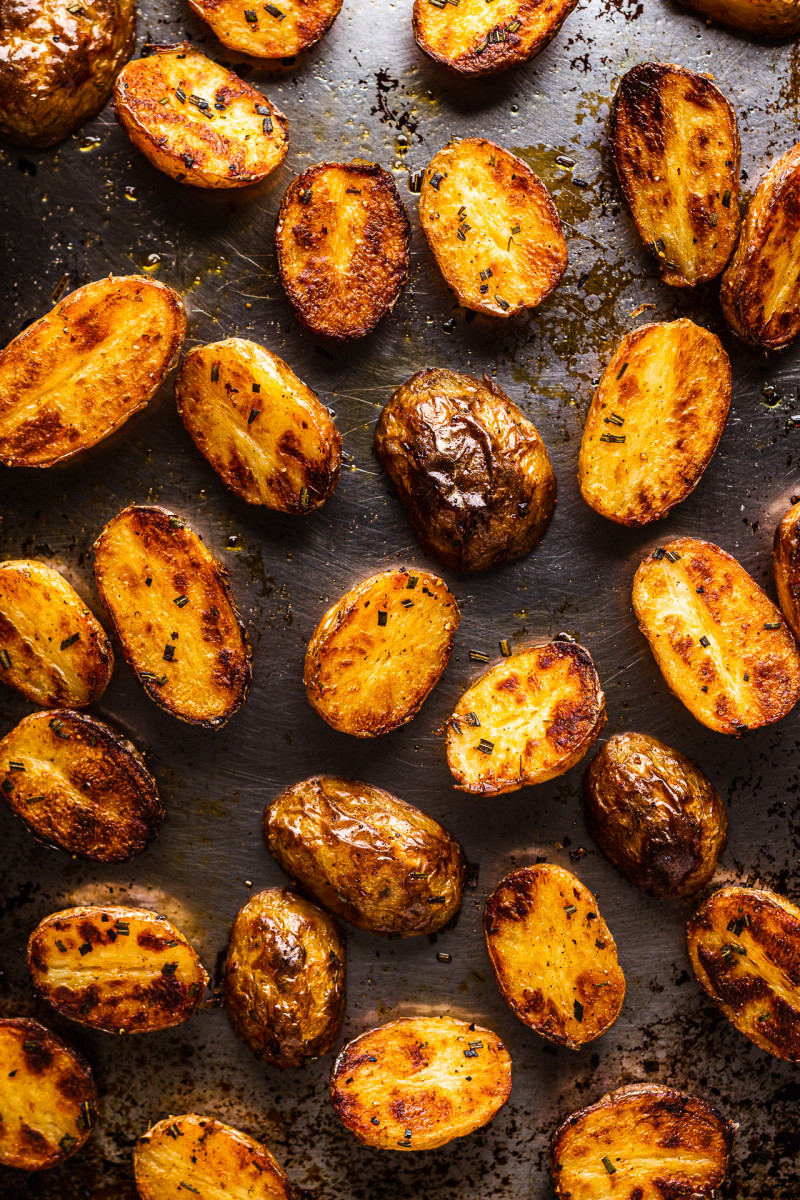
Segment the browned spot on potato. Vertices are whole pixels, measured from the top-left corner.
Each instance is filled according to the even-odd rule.
[[[499,72],[531,59],[553,39],[575,6],[577,0],[557,0],[544,4],[539,0],[493,0],[489,6],[485,0],[462,0],[450,10],[445,3],[432,3],[428,0],[414,0],[413,23],[415,38],[420,48],[436,61],[463,75],[473,76]]]
[[[246,55],[270,59],[280,59],[293,56],[313,45],[327,32],[341,9],[342,0],[281,0],[276,4],[259,4],[249,10],[240,0],[189,0],[190,5],[199,16],[208,23],[215,35],[223,45]]]

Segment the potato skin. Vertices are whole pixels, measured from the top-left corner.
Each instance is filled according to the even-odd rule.
[[[461,0],[457,10],[450,14],[445,5],[435,5],[426,0],[415,0],[413,11],[413,29],[417,45],[435,61],[459,74],[469,76],[493,74],[510,68],[533,58],[552,41],[575,6],[578,0],[554,0],[544,6],[536,0],[508,0],[487,10],[485,0]]]
[[[694,894],[711,880],[726,842],[728,823],[725,807],[715,789],[697,765],[679,752],[650,735],[627,732],[613,736],[601,749],[590,766],[585,782],[584,811],[589,832],[607,859],[612,862],[633,885],[660,898],[675,899]]]
[[[780,1059],[795,1063],[800,1061],[800,909],[775,892],[732,885],[712,894],[688,923],[688,947],[693,969],[700,984],[736,1028],[764,1051]]]
[[[754,34],[760,37],[776,39],[793,37],[800,33],[800,8],[795,0],[678,0],[683,4],[711,19]]]
[[[239,911],[232,927],[224,967],[224,991],[226,1012],[236,1035],[262,1060],[277,1068],[298,1068],[332,1050],[343,1020],[345,1005],[345,947],[334,921],[326,913],[286,889],[272,888],[259,892]]]
[[[380,1149],[410,1151],[438,1148],[489,1123],[508,1099],[511,1088],[511,1062],[507,1049],[492,1031],[445,1015],[400,1019],[364,1033],[343,1047],[331,1074],[330,1094],[336,1114],[361,1143]]]
[[[406,937],[432,933],[449,923],[461,907],[467,864],[462,848],[444,828],[426,814],[380,788],[331,776],[314,776],[285,790],[264,810],[263,831],[268,848],[284,870],[320,904],[360,928],[375,934]]]
[[[0,1165],[21,1170],[36,1171],[58,1166],[81,1148],[90,1135],[96,1119],[97,1093],[91,1069],[86,1061],[72,1046],[35,1020],[24,1018],[0,1018]]]
[[[773,573],[781,609],[796,639],[800,640],[800,540],[797,528],[800,517],[800,506],[792,504],[776,527],[773,544]]]
[[[427,553],[453,569],[476,572],[525,555],[539,543],[553,515],[556,498],[556,480],[547,450],[535,427],[501,389],[485,376],[483,381],[442,368],[419,371],[395,391],[379,417],[374,438],[376,454],[396,489],[415,533]]]
[[[331,27],[341,8],[342,0],[283,0],[276,6],[282,15],[278,17],[262,8],[246,10],[238,0],[189,0],[190,7],[207,23],[222,44],[236,51],[255,57],[278,59],[294,56],[318,42]],[[245,11],[255,12],[256,20],[246,20]]]
[[[87,0],[80,5],[80,13],[68,11],[76,6],[69,0],[0,0],[0,135],[22,145],[45,148],[60,143],[101,109],[111,92],[115,76],[133,50],[135,34],[135,0]]]

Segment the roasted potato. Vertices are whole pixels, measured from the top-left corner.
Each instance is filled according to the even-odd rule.
[[[557,1197],[561,1200],[676,1200],[711,1200],[724,1180],[737,1127],[706,1101],[658,1084],[634,1084],[606,1094],[598,1102],[571,1115],[556,1130],[550,1146],[550,1165]]]
[[[0,563],[0,678],[30,701],[45,706],[84,707],[99,699],[105,690],[111,677],[114,662],[111,644],[102,627],[71,586],[57,570],[34,560],[11,560]]]
[[[151,47],[147,56],[130,62],[119,74],[114,89],[114,114],[135,147],[141,151],[153,165],[178,182],[202,188],[230,188],[246,186],[261,181],[281,165],[288,151],[288,124],[283,114],[257,89],[186,43]]]
[[[632,601],[638,621],[668,686],[701,723],[719,732],[736,735],[783,719],[800,698],[800,653],[778,609],[738,562],[715,544],[685,536],[665,543],[651,552],[638,567],[634,580]]]
[[[446,725],[448,764],[459,789],[479,795],[496,795],[540,783],[563,774],[583,758],[605,724],[605,699],[590,653],[580,645],[558,641],[526,649],[487,669],[462,696]]]
[[[288,875],[321,904],[358,927],[372,933],[404,937],[433,933],[450,922],[461,906],[467,863],[460,845],[431,817],[380,788],[331,776],[316,776],[288,788],[265,808],[263,830],[266,845]]]
[[[238,914],[232,927],[224,967],[224,994],[227,1014],[236,1035],[262,1060],[278,1068],[300,1067],[331,1051],[345,1015],[345,948],[333,918],[287,889],[271,888],[254,895]]]
[[[438,1148],[489,1123],[508,1099],[511,1088],[511,1061],[507,1049],[492,1031],[445,1015],[401,1019],[364,1033],[343,1047],[331,1074],[330,1094],[337,1115],[361,1143],[380,1149],[411,1151]]]
[[[783,897],[771,891],[734,885],[723,888],[709,897],[690,921],[688,927],[689,954],[697,980],[732,1024],[759,1047],[777,1058],[798,1064],[800,1058],[800,909]]]
[[[669,323],[654,323],[638,328],[625,336],[603,373],[588,413],[578,460],[578,480],[583,499],[601,515],[622,525],[639,526],[661,519],[694,490],[714,454],[727,420],[731,397],[731,367],[726,352],[715,335],[685,318]]]
[[[544,184],[522,160],[485,138],[469,138],[453,142],[436,154],[423,174],[419,208],[420,222],[441,273],[463,307],[492,316],[509,317],[540,304],[559,283],[567,267],[567,248],[557,210]]]
[[[110,614],[125,660],[148,695],[163,709],[187,723],[219,729],[245,701],[251,678],[251,653],[247,636],[228,585],[226,571],[181,518],[159,507],[130,505],[108,523],[94,547],[97,588]]]
[[[779,39],[797,36],[800,31],[800,8],[796,0],[680,0],[678,1],[711,19],[754,34],[759,37]]]
[[[245,9],[238,0],[189,0],[190,6],[210,27],[221,43],[233,50],[254,57],[280,59],[294,56],[319,41],[332,25],[341,8],[342,0],[281,0],[280,4],[262,4],[252,9]]]
[[[94,717],[65,710],[34,713],[24,718],[0,743],[0,788],[12,812],[43,842],[98,862],[123,862],[142,852],[157,833],[165,811],[154,781],[136,748],[116,731]]]
[[[42,920],[28,941],[27,960],[32,979],[42,997],[60,1014],[81,1024],[110,1033],[145,1033],[178,1025],[193,1015],[209,979],[195,952],[184,936],[162,915],[125,906],[84,906],[59,911]]]
[[[800,151],[799,143],[784,154],[760,180],[743,222],[736,250],[722,279],[720,299],[724,316],[735,333],[748,345],[762,350],[780,350],[789,345],[800,333]]]
[[[609,131],[613,158],[620,184],[643,242],[655,257],[663,283],[689,288],[718,276],[733,252],[739,227],[739,199],[740,143],[736,114],[730,102],[709,78],[673,64],[639,63],[623,76],[612,106]]]
[[[296,1193],[273,1157],[262,1143],[237,1130],[214,1119],[191,1114],[167,1118],[152,1126],[135,1144],[133,1159],[136,1184],[141,1200],[188,1200],[194,1193],[206,1200],[228,1196],[233,1200],[296,1200]]]
[[[136,275],[95,281],[69,294],[49,313],[25,329],[0,352],[0,462],[9,467],[47,467],[69,459],[106,438],[151,400],[180,355],[186,328],[186,317],[181,296],[165,285]]]
[[[0,0],[0,135],[22,145],[47,148],[62,141],[99,111],[109,97],[116,74],[132,52],[135,35],[135,0],[81,0],[80,5],[67,0],[36,0],[35,4],[18,0]]]
[[[396,488],[413,529],[426,552],[454,570],[479,571],[526,554],[540,542],[555,508],[556,482],[548,453],[535,427],[503,391],[486,376],[483,381],[445,369],[428,369],[415,374],[395,391],[378,419],[374,442],[377,456]]]
[[[773,573],[780,605],[784,616],[796,638],[800,641],[800,541],[798,537],[797,526],[800,519],[800,506],[792,504],[779,523],[775,532],[773,544]]]
[[[547,5],[534,0],[502,0],[488,8],[485,0],[462,0],[451,14],[447,7],[448,0],[415,0],[413,11],[413,28],[417,45],[434,60],[460,74],[470,76],[496,73],[532,59],[555,37],[578,0],[552,0]]]
[[[0,1164],[30,1172],[58,1166],[81,1148],[90,1135],[96,1119],[97,1092],[90,1067],[79,1053],[54,1033],[34,1020],[23,1018],[0,1018]]]
[[[727,812],[717,792],[696,764],[654,737],[645,734],[625,733],[612,736],[593,760],[586,777],[584,808],[588,830],[602,852],[635,887],[661,898],[673,899],[695,894],[711,880],[727,838]]]
[[[448,662],[461,614],[457,602],[441,579],[428,572],[389,569],[368,578],[353,587],[325,613],[309,641],[305,658],[304,681],[309,702],[331,727],[358,737],[378,737],[410,722],[440,678]]]
[[[626,990],[625,978],[618,962],[616,945],[590,891],[566,869],[546,863],[519,868],[502,879],[487,901],[484,913],[485,938],[497,985],[504,1000],[524,1023],[550,1041],[576,1049],[606,1033],[620,1013]]]
[[[246,502],[293,514],[305,514],[321,506],[333,493],[339,478],[342,440],[327,409],[282,360],[261,345],[243,339],[233,338],[192,350],[185,358],[175,387],[178,411],[192,439],[227,486]]]
[[[367,335],[393,308],[408,278],[410,227],[406,212],[391,176],[378,164],[359,159],[347,163],[323,162],[308,168],[289,185],[280,207],[274,237],[279,278],[297,317],[311,332],[343,342]]]

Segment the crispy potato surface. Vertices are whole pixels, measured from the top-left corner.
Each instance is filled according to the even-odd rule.
[[[453,569],[476,572],[529,553],[542,538],[555,508],[556,482],[548,452],[534,425],[497,385],[445,369],[428,369],[415,374],[395,391],[379,417],[374,438],[376,453],[399,495],[413,529],[427,553]]]
[[[566,869],[546,863],[523,867],[510,873],[496,887],[485,904],[484,923],[486,942],[496,981],[503,999],[524,1023],[550,1041],[576,1049],[606,1033],[619,1016],[625,994],[625,979],[618,961],[616,945],[591,892]]]
[[[280,0],[279,4],[261,4],[249,10],[237,0],[189,0],[190,7],[207,23],[222,44],[236,51],[254,57],[278,59],[294,56],[319,41],[332,25],[341,8],[342,0]]]
[[[426,571],[385,570],[358,583],[326,612],[313,634],[306,651],[304,679],[308,701],[333,728],[360,737],[378,737],[412,720],[447,666],[460,616],[459,606],[442,579]]]
[[[587,772],[583,809],[590,834],[603,853],[635,887],[662,898],[679,898],[696,893],[710,881],[726,842],[728,823],[725,807],[713,786],[697,765],[680,753],[650,735],[627,732],[613,736],[600,750]]]
[[[180,355],[187,324],[181,296],[161,283],[134,275],[95,281],[69,294],[49,313],[25,329],[0,352],[0,462],[7,466],[48,467],[70,458],[106,438],[151,400]]]
[[[737,1127],[706,1101],[658,1084],[634,1084],[606,1094],[600,1101],[571,1115],[559,1127],[551,1140],[550,1165],[558,1200],[664,1200],[668,1197],[712,1200],[726,1173]]]
[[[773,573],[781,609],[796,638],[800,641],[800,540],[797,527],[800,520],[800,506],[792,504],[779,523],[775,532],[773,544]]]
[[[546,5],[534,0],[502,0],[487,7],[485,0],[462,0],[452,12],[447,7],[448,0],[415,0],[413,11],[413,27],[417,45],[434,60],[462,75],[484,75],[503,71],[533,58],[555,37],[578,0],[551,0]]]
[[[590,654],[579,645],[558,641],[526,649],[489,668],[462,696],[447,723],[447,759],[457,787],[472,794],[495,795],[540,783],[562,774],[581,760],[598,736],[606,720],[604,695]]]
[[[194,442],[229,489],[249,503],[294,514],[308,513],[321,506],[333,493],[339,478],[342,440],[327,409],[279,357],[254,342],[235,338],[193,349],[185,358],[175,387],[178,411]]]
[[[438,1148],[489,1123],[508,1099],[511,1088],[511,1059],[505,1046],[492,1031],[446,1015],[400,1019],[364,1033],[346,1045],[334,1064],[330,1088],[332,1103],[343,1124],[364,1144],[381,1149],[411,1151]]]
[[[59,911],[42,920],[30,936],[27,957],[32,979],[42,997],[60,1014],[81,1024],[112,1033],[144,1033],[172,1027],[190,1018],[200,1001],[209,978],[186,938],[164,917],[150,911],[121,906],[84,906]]]
[[[638,567],[634,580],[632,601],[639,623],[668,686],[701,723],[719,732],[736,735],[783,719],[800,698],[800,653],[778,609],[738,562],[719,547],[701,539],[685,537],[667,542],[650,553]]]
[[[731,397],[731,371],[729,359],[717,336],[684,318],[673,322],[646,325],[626,335],[603,372],[588,413],[579,455],[578,477],[582,498],[601,515],[626,526],[645,525],[662,518],[694,490],[713,456],[727,420]]]
[[[79,1150],[89,1137],[96,1119],[97,1092],[90,1067],[79,1053],[54,1033],[34,1020],[25,1018],[1,1018],[0,1023],[0,1164],[30,1172],[57,1166]]]
[[[800,1062],[800,909],[782,896],[767,890],[733,885],[715,892],[701,907],[688,924],[688,946],[693,969],[701,985],[735,1027],[759,1047],[775,1057],[794,1063]]]
[[[797,36],[800,31],[800,7],[796,0],[678,0],[682,3],[711,19],[754,34],[760,37],[777,39]]]
[[[346,163],[322,162],[307,169],[290,184],[281,203],[274,238],[280,280],[298,319],[314,333],[336,340],[345,341],[365,336],[392,310],[408,277],[410,224],[392,177],[378,164],[358,159]]]
[[[468,138],[452,143],[436,154],[423,174],[419,208],[420,222],[443,277],[463,307],[492,316],[509,317],[540,304],[560,282],[567,265],[567,248],[557,210],[544,184],[522,160],[485,138]]]
[[[131,505],[110,521],[95,544],[95,574],[99,593],[109,612],[126,661],[143,688],[158,705],[181,720],[209,728],[220,728],[244,702],[251,679],[251,654],[248,639],[229,588],[225,570],[181,518],[159,507]]]
[[[257,89],[186,43],[154,47],[147,56],[130,62],[119,74],[114,90],[114,112],[132,142],[154,166],[180,183],[203,188],[236,188],[259,182],[281,165],[288,150],[288,124],[282,113]]]
[[[467,863],[461,847],[440,824],[419,810],[378,787],[330,776],[314,776],[285,790],[264,811],[263,832],[268,848],[289,876],[321,904],[358,927],[372,933],[405,937],[433,933],[450,922],[461,906]]]

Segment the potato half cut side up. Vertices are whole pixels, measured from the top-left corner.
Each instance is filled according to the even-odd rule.
[[[341,8],[342,0],[280,0],[276,3],[262,3],[248,10],[240,0],[189,0],[190,6],[209,26],[222,44],[233,50],[256,58],[281,59],[293,56],[307,49],[321,39],[333,23]]]
[[[796,638],[800,642],[800,536],[798,536],[798,524],[800,520],[800,504],[793,503],[779,522],[775,532],[773,544],[773,573],[781,609]]]
[[[795,0],[678,0],[682,3],[714,21],[737,28],[763,38],[776,39],[795,37],[800,31],[800,8]]]
[[[469,76],[493,74],[530,60],[552,41],[575,6],[577,0],[556,0],[544,5],[535,0],[496,0],[488,7],[485,0],[463,0],[448,9],[447,0],[415,0],[413,10],[413,28],[417,45],[433,59],[459,74]]]

